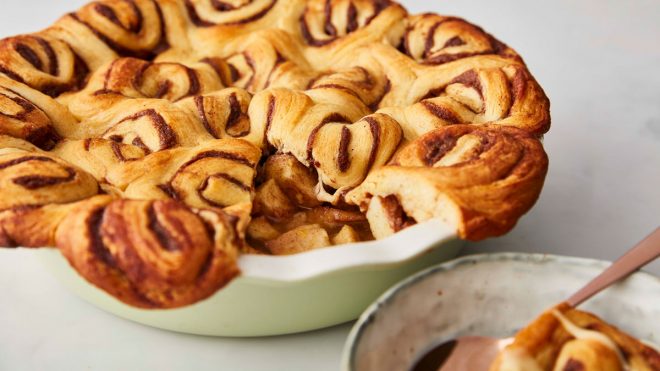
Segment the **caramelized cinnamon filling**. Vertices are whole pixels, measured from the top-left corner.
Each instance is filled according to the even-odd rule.
[[[395,195],[390,195],[383,198],[379,196],[383,208],[386,212],[387,217],[391,228],[396,232],[416,224],[416,221],[406,213],[398,199]]]
[[[269,254],[287,253],[289,249],[280,246],[307,242],[312,245],[319,246],[335,244],[335,236],[338,243],[346,243],[345,238],[339,238],[340,232],[344,231],[342,237],[350,236],[349,242],[374,240],[365,215],[355,206],[342,203],[335,205],[320,202],[316,199],[314,188],[318,182],[318,176],[313,166],[308,167],[299,162],[292,154],[277,153],[259,166],[258,175],[255,182],[257,191],[252,212],[252,220],[247,232],[247,244],[259,252]],[[327,185],[323,185],[325,191],[331,193],[337,192]]]
[[[309,225],[317,225],[326,231],[329,236],[334,236],[338,234],[344,226],[350,226],[356,233],[360,241],[369,241],[374,240],[366,217],[355,208],[340,209],[327,205],[311,209],[307,209],[299,207],[297,212],[291,218],[280,219],[258,214],[253,215],[253,220],[260,218],[265,219],[270,227],[277,233],[274,238],[264,239],[250,234],[250,228],[248,228],[248,233],[246,239],[248,245],[264,253],[273,254],[269,247],[269,243],[284,234],[295,229]]]

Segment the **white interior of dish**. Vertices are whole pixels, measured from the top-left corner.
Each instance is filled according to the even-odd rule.
[[[244,277],[288,282],[302,280],[330,273],[335,271],[367,266],[381,266],[401,262],[418,256],[440,243],[456,238],[456,232],[453,228],[439,220],[433,219],[405,229],[389,237],[379,240],[333,246],[292,255],[282,256],[258,255],[242,255],[239,259],[239,266]]]

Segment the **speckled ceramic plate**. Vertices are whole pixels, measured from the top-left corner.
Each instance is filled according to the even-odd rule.
[[[164,310],[146,310],[128,306],[82,279],[56,249],[45,249],[38,251],[38,255],[47,268],[67,287],[79,296],[98,307],[121,317],[152,326],[179,332],[220,336],[259,336],[292,333],[321,328],[353,320],[374,300],[389,287],[410,274],[456,256],[462,246],[453,229],[435,219],[411,227],[385,239],[331,247],[288,256],[267,256],[245,255],[240,257],[239,262],[242,274],[227,286],[206,300],[183,308]]]
[[[409,277],[389,290],[365,311],[353,328],[345,347],[342,367],[343,371],[407,370],[420,355],[431,345],[465,335],[481,335],[502,337],[511,336],[547,308],[565,299],[608,266],[610,262],[578,258],[533,254],[506,253],[469,256],[441,264]],[[597,315],[636,337],[656,344],[660,342],[660,279],[645,273],[637,273],[601,293],[580,307]]]

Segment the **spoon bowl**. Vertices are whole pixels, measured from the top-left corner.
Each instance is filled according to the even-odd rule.
[[[415,362],[412,371],[437,371],[441,366],[443,370],[487,370],[500,351],[513,341],[513,338],[507,338],[501,339],[493,337],[477,336],[466,336],[446,342],[434,347]]]
[[[512,342],[512,338],[499,339],[490,337],[476,336],[466,336],[440,344],[422,356],[413,367],[412,371],[456,371],[460,370],[473,371],[487,371],[501,350],[508,344]],[[576,307],[582,303],[656,259],[660,254],[660,226],[647,237],[630,249],[610,266],[568,298],[566,302],[570,307]]]

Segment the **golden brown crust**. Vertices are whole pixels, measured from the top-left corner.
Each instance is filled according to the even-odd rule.
[[[255,169],[261,154],[258,148],[242,140],[227,139],[210,141],[193,148],[180,148],[153,154],[142,160],[132,162],[124,168],[125,180],[129,174],[132,180],[123,191],[124,198],[141,199],[163,199],[170,198],[181,201],[192,207],[226,207],[237,204],[251,202],[254,195],[253,180],[256,173]]]
[[[80,200],[97,194],[99,190],[97,182],[92,176],[76,167],[52,155],[42,152],[38,153],[8,148],[10,149],[0,149],[0,188],[4,194],[0,199],[0,210],[20,206],[36,206],[54,203],[65,203]]]
[[[521,354],[535,362],[541,370],[582,370],[586,371],[607,370],[617,371],[627,369],[645,371],[651,371],[660,370],[660,353],[651,347],[646,345],[615,327],[605,322],[593,314],[572,308],[566,304],[562,304],[545,312],[517,334],[512,344],[499,354],[490,369],[496,371],[502,369],[507,357],[512,354]],[[593,335],[582,337],[576,337],[559,318],[558,314],[573,325],[580,329],[595,332],[612,342],[615,349],[613,349],[604,342],[595,339]]]
[[[541,144],[536,138],[522,130],[511,127],[490,125],[452,125],[437,129],[420,137],[403,148],[389,164],[371,173],[361,185],[347,195],[348,201],[368,210],[375,196],[386,197],[395,196],[407,216],[418,222],[432,218],[439,218],[455,227],[462,238],[477,240],[509,231],[521,215],[531,208],[540,193],[548,165],[548,160]],[[391,219],[392,215],[382,212],[372,217]]]
[[[66,128],[76,125],[76,120],[65,107],[59,104],[51,98],[35,90],[0,73],[0,135],[8,135],[25,140],[43,149],[51,149],[61,138],[65,133]]]
[[[174,1],[136,0],[132,1],[110,0],[102,0],[93,2],[63,17],[45,32],[69,44],[74,51],[91,70],[96,70],[102,65],[120,56],[126,56],[150,59],[171,49],[185,49],[188,42]]]
[[[0,70],[10,77],[50,96],[56,96],[63,92],[80,88],[83,84],[88,71],[86,65],[80,60],[67,43],[43,33],[28,35],[21,35],[5,39],[0,45]]]
[[[401,139],[401,129],[398,123],[389,116],[377,113],[368,115],[369,110],[360,99],[342,89],[333,86],[322,89],[314,88],[303,93],[282,89],[267,90],[256,95],[250,108],[251,119],[265,127],[266,141],[280,152],[293,154],[299,162],[309,167],[314,167],[319,176],[318,199],[336,203],[346,189],[354,187],[361,183],[371,170],[385,163],[395,151]],[[325,192],[323,186],[327,186],[335,190],[332,194]]]
[[[109,109],[127,99],[162,99],[174,102],[186,98],[219,90],[224,88],[221,75],[209,63],[197,63],[186,65],[180,63],[168,62],[155,63],[135,58],[120,58],[108,63],[92,74],[89,81],[82,91],[66,94],[58,99],[67,104],[72,113],[81,119],[86,119],[101,111]]]
[[[549,130],[549,102],[517,53],[483,30],[462,19],[431,14],[409,15],[402,6],[391,0],[97,0],[65,16],[43,31],[0,40],[0,165],[0,192],[12,197],[0,197],[0,245],[59,246],[89,281],[134,305],[160,307],[187,305],[210,294],[206,289],[195,291],[187,281],[176,287],[137,287],[129,264],[120,270],[97,260],[89,266],[82,262],[90,243],[75,247],[72,239],[92,236],[84,221],[97,210],[114,223],[94,231],[103,236],[118,227],[132,232],[144,213],[152,205],[170,205],[163,218],[193,214],[190,229],[198,218],[238,220],[232,241],[220,245],[247,253],[288,254],[331,245],[384,237],[413,224],[438,216],[455,226],[461,238],[480,239],[505,233],[535,203],[548,165],[538,137]],[[117,251],[143,251],[133,244],[151,245],[148,227],[110,245]],[[437,163],[425,163],[423,150],[436,151]],[[225,259],[226,279],[236,274],[233,263]],[[224,280],[217,277],[207,288],[216,290]],[[402,190],[404,184],[415,184],[414,192]],[[81,233],[61,226],[81,225]]]
[[[411,140],[426,132],[442,126],[461,124],[493,124],[517,127],[536,135],[540,135],[548,131],[550,123],[549,110],[549,102],[540,87],[523,66],[508,63],[502,64],[498,58],[487,63],[454,63],[426,70],[420,74],[420,79],[410,88],[409,106],[383,108],[381,112],[387,113],[398,119],[402,126],[407,139]]]
[[[208,297],[239,273],[236,264],[237,248],[234,240],[238,238],[234,219],[220,210],[206,210],[214,217],[207,217],[175,201],[154,201],[112,200],[108,198],[94,198],[77,204],[76,208],[59,226],[56,237],[57,245],[74,268],[87,280],[125,302],[135,306],[149,308],[171,308],[189,304]]]
[[[35,248],[56,246],[55,239],[55,232],[62,221],[68,214],[74,210],[74,204],[48,204],[50,205],[38,206],[32,205],[16,206],[0,211],[0,246],[11,247],[31,247]]]
[[[518,58],[515,52],[484,31],[479,27],[460,18],[427,13],[412,16],[407,19],[406,30],[400,48],[404,53],[420,63],[432,65],[438,65],[469,57],[483,55],[494,54],[514,58]]]

